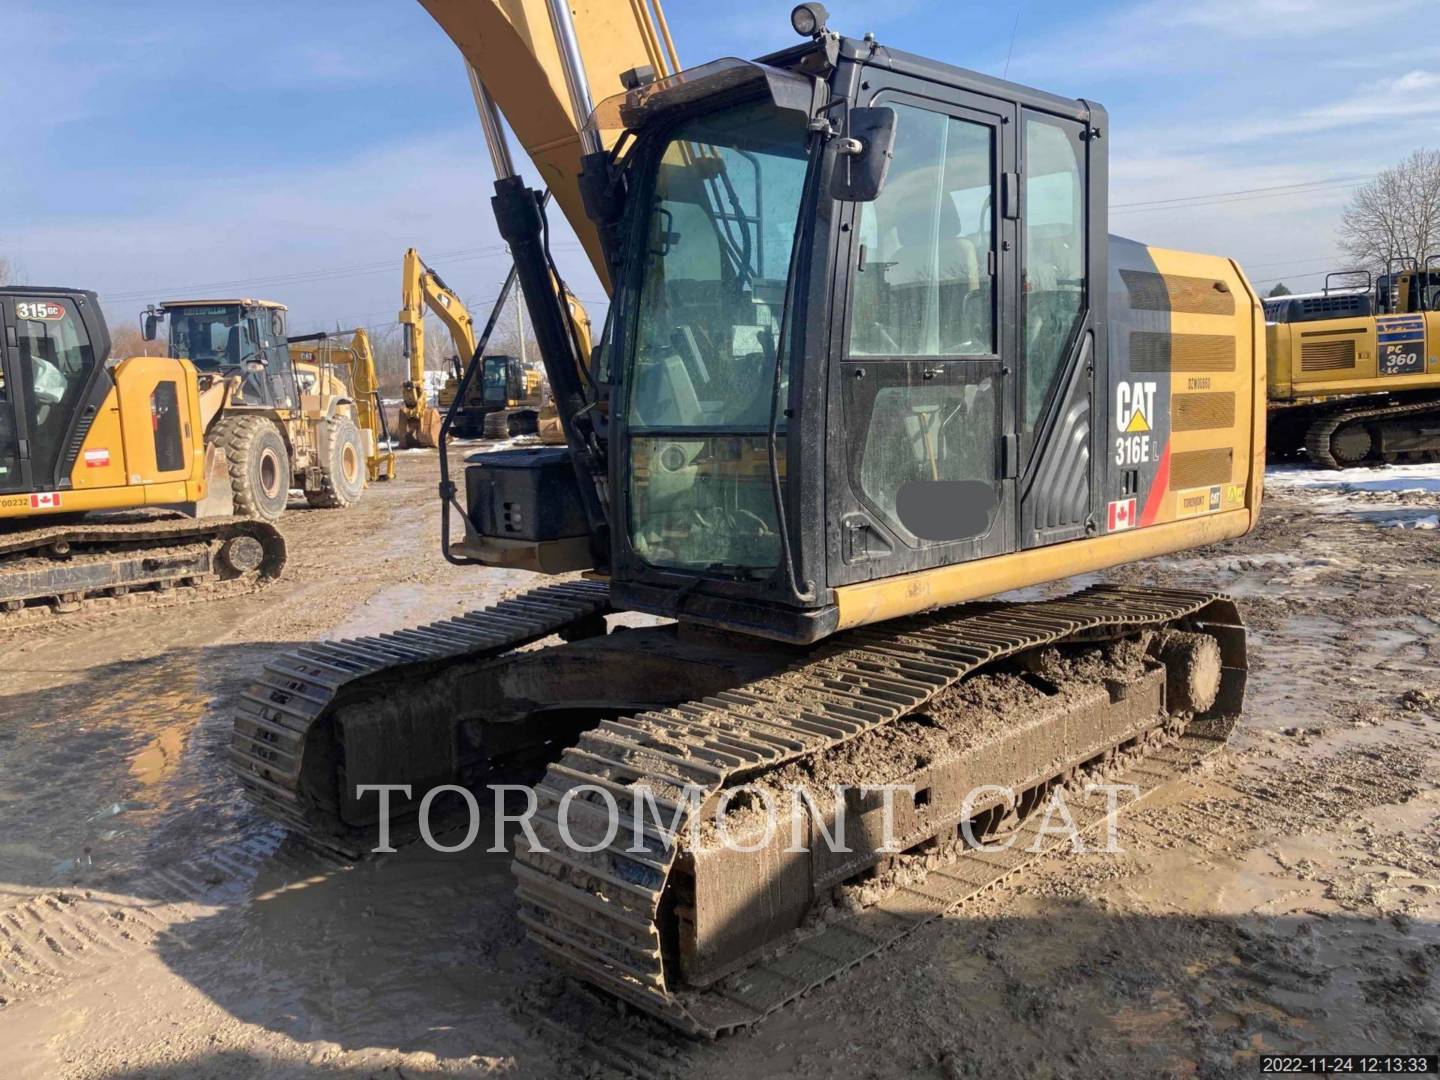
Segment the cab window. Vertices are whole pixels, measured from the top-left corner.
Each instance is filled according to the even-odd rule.
[[[897,139],[890,174],[878,200],[861,206],[859,228],[863,251],[851,302],[849,354],[856,357],[918,357],[991,355],[995,352],[995,294],[993,273],[995,147],[992,127],[898,103]]]
[[[1085,182],[1079,125],[1036,114],[1027,114],[1024,123],[1024,156],[1022,164],[1024,277],[1021,291],[1024,308],[1024,348],[1023,431],[1032,436],[1050,394],[1065,367],[1085,305]]]
[[[36,464],[36,480],[47,479],[57,463],[63,439],[79,398],[88,383],[95,359],[89,336],[71,300],[23,300],[15,302],[18,353],[22,383],[28,390],[26,407],[32,459]]]

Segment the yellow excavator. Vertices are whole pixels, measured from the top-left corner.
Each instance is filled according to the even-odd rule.
[[[230,753],[236,778],[258,807],[313,843],[351,856],[414,839],[427,789],[521,779],[533,786],[513,865],[525,928],[553,961],[591,985],[688,1032],[715,1035],[743,1028],[970,898],[1035,857],[1058,791],[1084,829],[1105,819],[1105,799],[1087,785],[1102,774],[1142,795],[1222,747],[1243,703],[1246,633],[1229,598],[1174,587],[1097,585],[1069,596],[1002,602],[997,593],[1039,586],[1241,536],[1257,522],[1264,457],[1264,326],[1260,301],[1234,261],[1159,249],[1107,235],[1109,118],[1099,104],[1045,93],[832,31],[822,5],[803,2],[790,15],[800,41],[753,61],[725,58],[681,71],[657,6],[616,0],[421,0],[473,67],[497,178],[492,208],[515,263],[498,305],[517,281],[529,309],[567,445],[478,454],[441,483],[447,560],[570,575],[473,613],[377,638],[312,644],[268,664],[237,709]],[[557,211],[578,235],[613,303],[595,356],[581,349],[547,239]],[[501,114],[550,188],[548,198],[517,175],[502,133]],[[797,817],[767,835],[762,805],[789,799]],[[846,843],[825,844],[844,819]]]
[[[1369,465],[1433,461],[1440,457],[1440,254],[1411,262],[1397,260],[1386,273],[1338,271],[1328,275],[1322,293],[1266,298],[1269,429],[1270,452],[1279,457],[1297,456],[1302,449],[1312,464],[1333,469]]]
[[[167,597],[183,588],[213,597],[278,576],[285,562],[284,539],[270,522],[234,517],[226,447],[214,438],[235,390],[230,380],[201,378],[191,360],[147,356],[111,359],[108,327],[94,292],[78,289],[10,286],[0,289],[0,319],[5,337],[0,350],[0,627],[52,612],[68,613],[87,605]],[[243,464],[258,475],[265,464],[256,456]]]
[[[459,438],[502,438],[538,432],[542,384],[540,373],[512,356],[497,354],[480,357],[478,375],[466,381],[465,367],[475,353],[476,341],[473,319],[465,303],[421,257],[413,247],[405,252],[402,277],[402,306],[398,318],[404,334],[404,349],[412,375],[407,385],[406,409],[418,372],[423,372],[426,364],[425,310],[435,313],[450,333],[455,352],[450,361],[451,373],[437,395],[436,404],[443,413],[450,433]],[[423,445],[438,445],[441,413],[428,409],[426,426],[434,431],[434,439]],[[459,393],[463,382],[466,393]]]

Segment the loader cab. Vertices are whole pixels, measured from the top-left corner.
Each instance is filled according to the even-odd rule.
[[[111,386],[103,365],[110,349],[108,330],[94,291],[13,286],[0,289],[0,322],[3,326],[3,342],[0,346],[0,497],[9,492],[46,492],[68,487],[79,449]]]
[[[1094,449],[1092,399],[1110,397],[1104,363],[1107,257],[1105,110],[1089,102],[1064,99],[860,41],[820,32],[812,43],[752,62],[725,59],[602,102],[591,121],[599,130],[627,129],[631,141],[607,188],[623,193],[623,212],[611,222],[615,296],[604,348],[610,392],[611,582],[619,605],[805,642],[834,628],[833,588],[1035,548],[1093,534],[1106,453]]]
[[[159,320],[168,322],[168,350],[170,357],[189,359],[195,366],[202,380],[235,376],[239,379],[227,408],[292,409],[298,406],[299,396],[296,373],[287,342],[286,307],[270,301],[244,299],[238,300],[168,301],[148,309],[143,319],[146,339],[157,338]]]

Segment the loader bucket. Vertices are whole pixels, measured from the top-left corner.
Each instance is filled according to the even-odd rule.
[[[204,476],[205,480],[204,497],[197,503],[196,514],[197,518],[226,517],[234,515],[234,493],[229,474],[228,463],[224,450],[211,443],[207,443],[204,448],[205,458]]]

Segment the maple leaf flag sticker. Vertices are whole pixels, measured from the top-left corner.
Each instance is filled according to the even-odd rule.
[[[1132,498],[1112,501],[1108,504],[1108,531],[1112,532],[1130,529],[1136,526],[1136,499]]]
[[[32,509],[41,509],[58,508],[61,504],[61,497],[59,493],[36,493],[30,495],[30,505]]]

